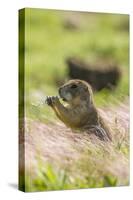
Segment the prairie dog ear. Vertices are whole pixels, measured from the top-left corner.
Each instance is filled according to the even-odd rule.
[[[88,86],[85,85],[85,91],[88,91],[89,90]]]

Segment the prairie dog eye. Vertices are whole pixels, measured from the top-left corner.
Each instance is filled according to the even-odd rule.
[[[74,89],[78,87],[76,84],[73,84],[73,86],[72,84],[70,88]]]

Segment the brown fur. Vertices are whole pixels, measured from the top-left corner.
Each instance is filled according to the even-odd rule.
[[[63,122],[69,127],[73,129],[78,129],[83,131],[87,131],[89,134],[93,133],[98,136],[101,140],[108,141],[106,140],[111,140],[110,129],[106,126],[104,121],[100,115],[94,104],[93,95],[92,89],[88,83],[84,81],[76,79],[69,81],[65,84],[59,88],[59,94],[62,99],[68,104],[65,106],[62,104],[57,96],[47,97],[46,102],[49,106],[51,106],[58,118]]]

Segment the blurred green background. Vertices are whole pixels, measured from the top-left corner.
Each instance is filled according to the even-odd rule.
[[[89,62],[94,63],[98,60],[111,60],[119,65],[122,71],[122,78],[116,90],[112,91],[103,90],[95,94],[95,101],[98,106],[106,106],[111,105],[120,101],[124,101],[128,95],[129,85],[129,16],[120,14],[110,14],[64,11],[33,9],[26,9],[25,12],[25,79],[26,95],[27,115],[32,118],[34,117],[43,121],[47,114],[53,118],[55,117],[53,113],[48,111],[50,109],[45,106],[37,106],[43,99],[44,101],[46,95],[57,95],[58,87],[55,82],[58,80],[66,80],[68,71],[65,61],[67,57],[74,56],[79,57]]]
[[[23,92],[25,92],[26,117],[32,119],[39,120],[46,124],[57,119],[54,113],[44,102],[47,95],[58,95],[58,86],[55,82],[68,79],[68,69],[65,61],[68,57],[75,56],[93,64],[100,60],[105,61],[110,60],[119,64],[122,73],[122,77],[116,89],[111,91],[103,89],[103,90],[94,94],[95,101],[98,107],[105,107],[109,108],[122,102],[127,104],[127,100],[129,95],[129,16],[121,14],[110,14],[82,12],[62,11],[38,9],[33,9],[27,8],[25,11],[25,25],[24,22],[24,18],[20,19],[20,46],[19,50],[20,60],[19,58],[20,65],[19,84],[20,82],[20,114],[25,115],[21,111],[24,111]],[[113,176],[108,173],[104,176],[101,173],[99,164],[94,166],[93,159],[98,160],[101,155],[103,166],[109,163],[102,159],[107,157],[107,161],[113,161],[112,157],[114,154],[119,162],[120,154],[124,157],[120,158],[127,161],[129,146],[127,141],[125,138],[120,146],[116,138],[116,145],[113,144],[113,150],[108,154],[105,153],[105,149],[100,149],[99,145],[93,144],[88,147],[87,158],[79,160],[80,166],[76,164],[74,166],[74,170],[80,169],[83,172],[88,170],[88,177],[81,180],[75,179],[70,181],[71,176],[67,176],[65,171],[60,170],[56,171],[54,167],[49,165],[44,169],[39,168],[38,172],[39,176],[31,183],[31,175],[28,182],[28,175],[24,183],[23,177],[19,188],[24,187],[29,191],[48,190],[96,187],[115,186],[123,184],[128,184],[127,178],[124,178]],[[30,129],[35,128],[29,126],[27,132],[30,133]],[[120,161],[119,167],[120,171],[123,166]],[[25,89],[23,86],[23,81],[25,81]],[[44,168],[44,163],[39,166]],[[82,170],[82,164],[86,164]],[[25,28],[22,32],[23,24]],[[25,66],[25,71],[23,71],[23,66]],[[23,32],[25,29],[25,38]],[[98,175],[96,177],[95,171]]]

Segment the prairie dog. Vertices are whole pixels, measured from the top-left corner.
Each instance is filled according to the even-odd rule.
[[[59,119],[65,124],[69,127],[73,129],[77,129],[85,131],[89,133],[93,133],[98,136],[100,140],[107,141],[111,140],[111,136],[109,128],[105,125],[104,121],[100,115],[94,104],[93,95],[93,93],[90,85],[86,82],[82,80],[77,79],[71,80],[70,80],[62,86],[59,89],[59,95],[62,99],[62,100],[68,104],[65,106],[60,102],[59,97],[55,96],[47,97],[46,102],[52,108]]]

